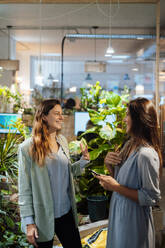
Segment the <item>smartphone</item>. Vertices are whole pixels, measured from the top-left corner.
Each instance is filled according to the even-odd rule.
[[[95,175],[99,176],[101,175],[93,170],[89,169],[89,171]]]

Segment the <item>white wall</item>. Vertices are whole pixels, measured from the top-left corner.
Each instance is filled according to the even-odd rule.
[[[1,37],[0,38],[0,59],[6,59],[10,58],[11,59],[15,59],[16,55],[16,44],[15,40],[11,39],[10,40],[10,45],[8,50],[8,38],[7,36],[3,36]],[[5,85],[9,87],[11,86],[11,85],[14,81],[13,75],[13,71],[2,70],[4,71],[0,72],[1,77],[0,78],[0,85],[5,86]]]
[[[29,51],[17,51],[16,53],[16,57],[20,62],[20,66],[19,70],[17,74],[18,80],[20,85],[20,89],[23,90],[30,90],[30,58],[31,52]]]

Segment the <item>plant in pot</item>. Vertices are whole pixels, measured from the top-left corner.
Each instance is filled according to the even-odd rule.
[[[13,96],[13,95],[8,87],[6,86],[2,87],[0,84],[0,99],[3,104],[1,104],[0,109],[1,107],[0,112],[4,113],[6,112],[10,112],[10,106],[11,100]]]
[[[1,85],[0,87],[0,98],[3,103],[0,107],[1,107],[1,109],[0,111],[4,113],[6,112],[7,113],[9,112],[18,113],[18,111],[22,109],[22,96],[21,94],[15,86],[15,93],[14,93],[6,86],[2,87]]]
[[[83,109],[87,110],[89,114],[91,122],[93,123],[93,127],[85,131],[81,136],[85,138],[87,142],[88,148],[90,151],[90,163],[86,166],[84,174],[76,180],[78,185],[79,192],[79,198],[80,202],[78,206],[81,205],[80,212],[87,206],[87,201],[86,199],[92,196],[102,196],[104,195],[110,198],[111,194],[110,192],[106,192],[99,184],[97,179],[93,177],[89,169],[91,169],[99,173],[103,174],[107,174],[108,172],[104,164],[104,159],[108,151],[114,151],[119,150],[126,136],[124,119],[126,111],[126,103],[128,100],[128,95],[127,90],[120,96],[112,92],[106,91],[101,89],[98,81],[95,86],[91,86],[94,88],[98,87],[99,93],[97,100],[97,105],[95,102],[95,109],[87,108],[87,106],[91,106],[88,101],[92,96],[88,97],[85,102]],[[72,153],[80,153],[79,144],[83,141],[81,140],[77,143],[79,141],[74,141],[69,144]],[[89,141],[87,137],[89,134],[93,134],[96,136]],[[92,94],[92,92],[96,93],[96,91],[91,91],[88,89],[88,95]]]

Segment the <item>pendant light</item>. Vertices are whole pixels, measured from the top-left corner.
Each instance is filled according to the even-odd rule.
[[[38,70],[38,74],[36,78],[36,84],[40,85],[38,86],[43,86],[43,77],[42,73],[41,58],[42,60],[41,53],[41,39],[42,23],[42,0],[40,0],[39,9],[39,61]]]
[[[105,57],[112,57],[112,54],[116,53],[115,52],[115,51],[112,46],[111,38],[112,32],[111,33],[112,19],[112,14],[111,7],[112,3],[111,5],[111,0],[110,0],[109,5],[109,35],[110,37],[108,43],[108,47],[106,51]]]

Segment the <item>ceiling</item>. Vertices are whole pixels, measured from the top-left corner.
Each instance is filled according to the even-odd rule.
[[[25,51],[38,54],[41,48],[42,53],[61,53],[61,44],[63,37],[67,34],[114,34],[150,34],[155,35],[156,31],[156,4],[152,4],[157,1],[137,0],[133,1],[129,0],[113,0],[105,1],[101,0],[91,1],[72,1],[57,1],[53,0],[47,1],[42,1],[41,4],[36,4],[37,1],[14,1],[0,1],[0,36],[7,36],[8,33],[7,26],[13,26],[10,30],[10,34],[17,42],[17,51]],[[64,54],[67,60],[92,60],[96,57],[97,60],[107,60],[104,56],[108,43],[107,39],[77,39],[66,39],[64,49]],[[117,54],[126,54],[135,56],[136,52],[143,48],[144,50],[151,46],[154,40],[120,39],[112,39],[112,45]],[[163,37],[165,33],[165,0],[160,1],[161,6],[160,20],[161,34]],[[162,53],[165,49],[165,39],[161,39],[161,47]],[[128,2],[138,2],[133,4]],[[78,2],[80,4],[74,4]],[[93,27],[98,27],[97,29]],[[22,3],[24,2],[29,4]]]

